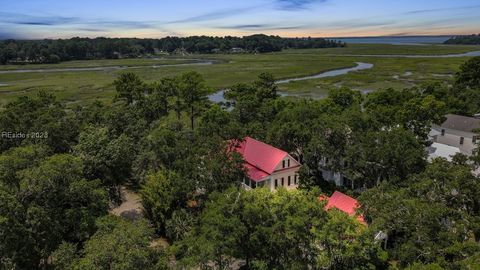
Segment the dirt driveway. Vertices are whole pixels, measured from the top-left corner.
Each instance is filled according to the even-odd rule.
[[[109,213],[126,218],[131,220],[135,220],[143,217],[143,209],[140,196],[136,193],[129,190],[124,187],[123,186],[121,190],[122,198],[123,203],[118,206],[111,209]]]

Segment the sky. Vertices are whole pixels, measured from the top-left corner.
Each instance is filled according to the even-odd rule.
[[[84,37],[123,37],[156,38],[168,36],[183,36],[200,35],[223,36],[227,35],[240,36],[262,33],[290,37],[349,37],[374,36],[437,35],[450,35],[480,33],[480,0],[400,0],[396,1],[382,0],[243,0],[239,1],[223,0],[85,0],[78,1],[61,0],[0,0],[0,39],[10,38],[25,39]]]

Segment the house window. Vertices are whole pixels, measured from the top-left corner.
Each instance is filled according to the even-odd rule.
[[[290,167],[290,159],[288,159],[287,162],[287,167]]]
[[[352,181],[349,179],[345,177],[343,179],[343,186],[347,187],[351,187],[352,185]]]
[[[275,179],[274,184],[275,182],[274,187],[275,185],[275,190],[278,186],[278,179]]]
[[[297,185],[298,179],[298,175],[295,174],[294,177],[294,184]]]
[[[460,137],[460,145],[463,145],[464,143],[464,137]]]
[[[444,136],[445,134],[445,129],[442,129],[441,132],[441,136]]]
[[[288,186],[292,185],[291,184],[291,176],[288,176]]]
[[[282,168],[285,168],[285,160],[283,160],[282,163]]]
[[[284,186],[284,178],[282,176],[281,181],[281,185]]]

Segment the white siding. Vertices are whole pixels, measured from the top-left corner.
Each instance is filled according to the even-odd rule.
[[[474,133],[460,133],[451,131],[445,128],[445,132],[443,136],[441,134],[436,136],[436,142],[448,145],[459,148],[463,154],[467,155],[471,155],[473,150],[476,148],[476,144],[473,143],[473,139]],[[463,144],[460,144],[461,139],[463,136]]]
[[[277,179],[278,187],[282,187],[282,177],[283,179],[283,187],[287,189],[296,189],[298,186],[299,180],[300,180],[298,176],[298,171],[301,167],[297,166],[296,167],[284,169],[283,170],[275,171],[271,176],[271,190],[275,190],[275,179]],[[295,184],[295,175],[297,175],[297,184]],[[290,176],[290,185],[288,185],[288,180]]]

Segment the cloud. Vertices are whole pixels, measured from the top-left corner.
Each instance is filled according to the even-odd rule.
[[[55,25],[54,23],[48,22],[31,21],[23,21],[18,22],[15,22],[15,24],[28,25],[39,25],[46,26]]]
[[[109,30],[98,28],[78,28],[75,30],[78,30],[88,32],[104,32]]]
[[[344,28],[349,28],[353,29],[371,27],[381,27],[394,25],[398,23],[398,22],[392,19],[387,19],[365,18],[359,18],[357,19],[353,19],[333,21],[321,24],[319,24],[319,26],[326,27],[333,29]]]
[[[13,24],[26,25],[42,25],[46,26],[66,24],[75,22],[79,20],[78,18],[74,17],[52,16],[44,17],[46,16],[36,16],[16,13],[0,12],[0,22]]]
[[[225,29],[246,30],[282,30],[297,29],[301,29],[305,27],[300,25],[296,26],[280,26],[282,25],[277,26],[272,24],[240,24],[242,25],[238,25],[220,26],[215,28]]]
[[[480,8],[480,5],[474,5],[470,6],[466,6],[449,8],[438,8],[432,9],[414,10],[403,13],[406,14],[417,14],[430,13],[447,11],[456,10],[469,9]]]
[[[292,11],[296,10],[300,10],[308,8],[311,4],[318,3],[325,3],[329,0],[275,0],[276,5],[278,9],[283,10]]]
[[[113,27],[118,27],[124,29],[137,29],[154,28],[158,28],[154,25],[157,23],[153,22],[149,22],[145,21],[146,22],[136,21],[124,21],[110,20],[112,21],[106,20],[97,20],[93,21],[86,21],[81,24],[96,26]]]
[[[168,22],[169,23],[180,23],[199,22],[215,20],[235,16],[239,14],[251,11],[260,7],[262,6],[252,6],[248,7],[230,9],[226,9],[207,13],[182,19]]]
[[[396,33],[391,33],[384,36],[387,37],[392,37],[405,36],[409,36],[416,35],[412,32],[394,32]]]
[[[156,22],[138,21],[129,21],[101,19],[97,20],[88,20],[75,17],[67,17],[52,15],[54,16],[39,16],[15,13],[0,12],[0,23],[4,23],[22,25],[36,25],[45,26],[68,25],[76,24],[96,26],[116,27],[137,29],[138,28],[153,28],[155,23]]]
[[[93,32],[100,32],[102,31],[107,32],[118,29],[156,29],[160,30],[159,22],[147,21],[130,21],[118,20],[98,19],[90,20],[74,17],[66,17],[53,15],[48,17],[44,16],[39,16],[15,13],[0,12],[0,23],[12,25],[17,25],[53,27],[62,27],[67,26],[77,30]]]
[[[268,27],[270,26],[267,24],[241,24],[243,25],[239,25],[223,26],[217,28],[232,29],[256,29]]]
[[[271,3],[269,4],[265,4],[245,7],[220,10],[186,18],[167,22],[168,24],[200,22],[216,20],[231,17],[237,16],[244,13],[260,10],[262,8],[271,8]],[[324,3],[329,0],[274,0],[274,4],[276,9],[289,11],[299,10],[307,8],[310,4],[317,3]]]

